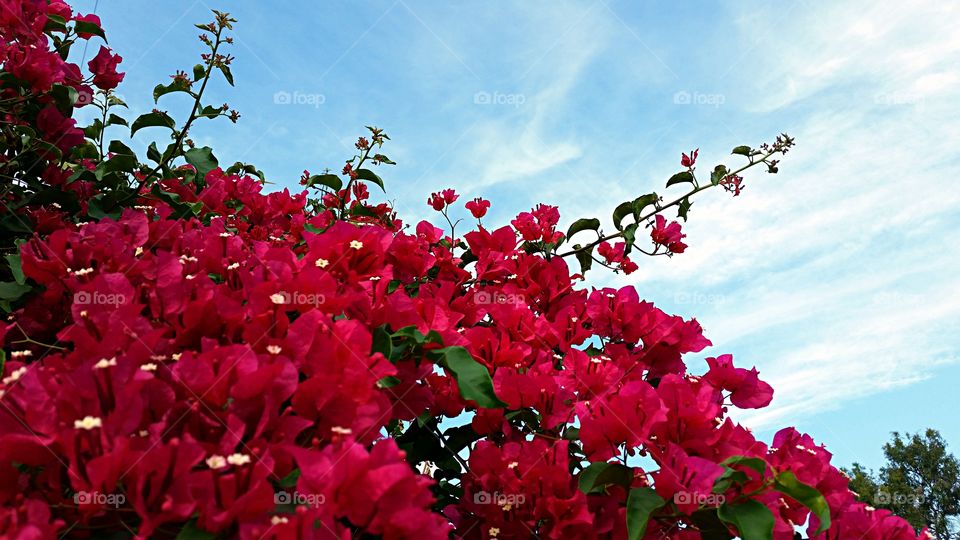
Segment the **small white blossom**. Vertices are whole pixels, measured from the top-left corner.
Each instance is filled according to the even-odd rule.
[[[9,376],[5,377],[2,381],[3,383],[8,385],[19,380],[27,371],[27,368],[24,366],[13,371]]]
[[[98,361],[94,366],[95,369],[104,369],[110,367],[116,366],[117,364],[116,358],[114,357],[108,359],[105,358]]]
[[[251,462],[250,456],[245,454],[238,453],[234,453],[226,458],[227,463],[237,466],[243,465],[247,464]]]
[[[97,417],[90,416],[86,416],[81,420],[74,420],[74,428],[79,429],[90,430],[102,427],[102,422],[101,418]]]
[[[209,468],[214,470],[223,468],[227,466],[226,460],[223,456],[217,455],[213,455],[206,459],[206,463]]]

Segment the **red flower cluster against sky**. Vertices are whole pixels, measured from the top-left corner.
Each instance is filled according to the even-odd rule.
[[[731,537],[757,525],[778,540],[793,539],[798,528],[817,539],[916,539],[907,522],[858,503],[827,450],[791,427],[780,430],[769,446],[729,417],[730,407],[763,408],[774,394],[755,370],[735,366],[730,355],[710,357],[703,376],[692,375],[684,358],[711,345],[697,321],[669,314],[641,298],[636,288],[587,288],[565,259],[530,247],[564,241],[558,208],[544,203],[518,214],[508,227],[478,227],[458,237],[424,221],[408,229],[387,204],[370,204],[367,182],[381,179],[359,165],[387,137],[375,128],[355,145],[364,158],[343,168],[348,184],[304,172],[303,185],[333,185],[314,208],[306,191],[263,193],[260,179],[214,166],[193,179],[197,166],[176,168],[111,218],[90,201],[108,188],[78,173],[103,171],[100,160],[73,153],[86,136],[50,96],[58,84],[84,95],[117,87],[121,57],[103,46],[88,64],[89,77],[50,48],[49,34],[72,22],[81,40],[99,35],[99,18],[76,14],[63,2],[0,0],[0,61],[20,87],[4,86],[2,98],[33,102],[5,120],[15,126],[34,126],[49,146],[41,175],[44,185],[73,195],[80,209],[72,213],[57,203],[7,201],[2,217],[28,221],[32,234],[18,248],[22,281],[34,287],[0,328],[5,357],[0,382],[0,537],[9,538],[101,537],[109,531],[172,539],[182,530],[205,531],[226,538],[529,538],[701,538],[700,527],[717,527]],[[680,224],[657,215],[650,224],[652,243],[674,255],[685,251]],[[603,242],[597,248],[605,262],[629,273],[637,269],[624,242]],[[451,188],[431,195],[428,204],[446,217],[460,197]],[[476,219],[484,217],[491,203],[477,196],[463,205]],[[697,150],[681,159],[692,169]]]

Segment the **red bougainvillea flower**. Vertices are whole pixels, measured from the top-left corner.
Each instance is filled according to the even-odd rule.
[[[30,291],[5,303],[0,338],[5,360],[0,365],[0,539],[97,538],[119,533],[140,538],[194,536],[264,540],[379,538],[389,540],[624,539],[697,540],[723,503],[748,503],[779,540],[790,540],[800,525],[811,539],[918,540],[907,521],[860,504],[826,449],[792,427],[776,432],[770,447],[732,419],[728,409],[766,407],[774,394],[755,369],[738,368],[729,354],[709,358],[704,376],[690,375],[687,356],[711,345],[698,321],[669,314],[641,298],[636,288],[583,288],[570,260],[551,252],[563,239],[558,208],[541,203],[500,228],[468,230],[459,240],[425,220],[407,228],[386,203],[368,204],[370,193],[355,171],[387,137],[377,127],[355,144],[362,153],[342,169],[353,181],[316,199],[286,190],[265,193],[262,178],[215,167],[199,179],[203,166],[171,161],[152,178],[139,166],[110,192],[127,161],[78,147],[86,138],[49,92],[57,83],[90,95],[79,66],[64,61],[50,32],[63,32],[53,15],[69,20],[73,10],[59,0],[0,0],[0,58],[7,124],[32,128],[1,144],[20,143],[30,130],[63,150],[35,167],[6,162],[9,173],[32,175],[41,197],[18,199],[21,185],[5,195],[3,210],[29,226],[3,262]],[[89,65],[98,88],[114,88],[124,77],[115,70],[121,58],[103,47]],[[657,215],[650,238],[673,254],[684,250],[680,225]],[[630,274],[637,269],[623,240],[596,246],[602,263]],[[458,194],[449,188],[431,195],[427,204],[446,215]],[[127,193],[127,181],[145,183],[108,213],[91,202]],[[464,206],[479,220],[491,203],[478,197]],[[773,480],[804,483],[797,502]],[[233,19],[219,12],[216,24],[200,26],[207,35]],[[638,506],[644,506],[645,536],[636,532]],[[719,537],[733,537],[733,527],[715,523]],[[738,194],[738,177],[729,177],[723,187]],[[681,161],[692,169],[697,149]]]
[[[554,243],[563,238],[563,234],[555,229],[560,217],[558,209],[554,206],[541,204],[529,212],[521,212],[511,223],[526,241],[542,241],[546,243]]]
[[[744,186],[742,185],[743,177],[736,175],[729,175],[720,180],[720,185],[728,192],[732,193],[734,197],[739,196]]]
[[[688,168],[692,168],[695,164],[698,155],[699,149],[690,152],[690,154],[684,153],[682,155],[681,161],[681,165]]]
[[[95,14],[87,14],[89,15],[78,16],[73,20],[80,21],[95,24],[97,27],[101,26],[101,21],[99,17]],[[88,33],[86,32],[78,31],[77,34],[81,39],[89,39],[95,36],[95,34]]]
[[[733,367],[733,355],[726,354],[715,358],[711,357],[705,360],[710,368],[704,379],[717,387],[731,392],[730,397],[732,403],[739,408],[761,408],[766,406],[771,402],[773,395],[773,390],[771,386],[758,378],[758,373],[755,368],[750,370]]]
[[[50,104],[40,112],[37,117],[37,124],[47,140],[65,152],[84,142],[84,134],[82,130],[76,127],[76,121],[72,118],[64,117],[56,106]]]
[[[456,201],[460,196],[452,189],[446,189],[439,192],[432,193],[430,197],[427,201],[428,205],[435,209],[437,211],[443,211],[445,207],[450,205]]]
[[[655,244],[666,247],[672,253],[683,253],[687,246],[680,240],[687,235],[681,233],[681,226],[678,222],[674,221],[667,224],[666,219],[661,215],[657,215],[651,233],[651,238]]]
[[[490,201],[484,199],[479,197],[465,203],[465,207],[475,218],[479,219],[485,216],[488,210],[491,205]]]
[[[440,193],[432,193],[430,197],[427,200],[427,204],[437,211],[441,211],[446,207],[446,203]]]
[[[109,48],[101,46],[99,52],[93,59],[88,62],[88,66],[93,76],[93,81],[94,85],[103,90],[115,89],[123,79],[125,74],[116,72],[117,65],[122,61],[122,57],[117,54],[112,54]]]

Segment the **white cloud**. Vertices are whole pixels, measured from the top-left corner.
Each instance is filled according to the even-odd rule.
[[[960,91],[957,87],[960,43],[951,25],[960,6],[914,1],[892,10],[846,4],[816,15],[754,20],[743,31],[776,23],[776,33],[760,44],[755,67],[738,69],[744,87],[749,88],[759,72],[761,83],[755,99],[762,114],[796,120],[797,149],[785,158],[778,177],[752,172],[745,193],[733,202],[717,194],[700,197],[685,228],[691,248],[680,257],[642,261],[639,276],[617,281],[636,283],[649,296],[698,316],[716,346],[708,353],[733,352],[743,364],[756,364],[777,391],[772,407],[740,416],[757,428],[841,407],[848,400],[923,381],[948,364],[957,363],[960,346],[960,213],[959,164],[954,143],[960,138]],[[685,305],[676,298],[703,299],[699,305]]]

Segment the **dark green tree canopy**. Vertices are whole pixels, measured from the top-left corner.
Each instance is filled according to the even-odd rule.
[[[954,455],[948,452],[946,443],[937,430],[927,429],[925,433],[907,434],[893,433],[891,441],[885,444],[883,448],[887,463],[876,474],[855,462],[846,473],[851,477],[850,488],[858,494],[860,500],[875,507],[888,509],[908,520],[918,531],[927,526],[938,540],[960,540],[960,465]]]

